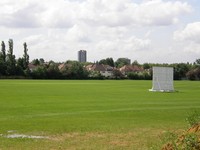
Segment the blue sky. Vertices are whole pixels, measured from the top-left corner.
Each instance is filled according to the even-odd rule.
[[[132,61],[136,60],[140,63],[165,63],[188,62],[193,62],[200,57],[200,1],[196,0],[108,0],[32,0],[0,0],[1,7],[0,12],[1,17],[0,24],[0,40],[6,42],[11,38],[14,40],[14,52],[17,57],[22,57],[23,53],[23,43],[27,42],[29,51],[30,59],[39,58],[43,58],[47,61],[52,60],[62,62],[68,60],[77,60],[77,52],[81,49],[87,50],[88,54],[88,61],[92,62],[109,57],[113,57],[115,61],[118,57],[129,57]]]

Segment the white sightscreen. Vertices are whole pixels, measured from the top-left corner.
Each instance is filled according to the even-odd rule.
[[[153,84],[152,91],[174,91],[173,80],[173,68],[171,67],[153,67]]]

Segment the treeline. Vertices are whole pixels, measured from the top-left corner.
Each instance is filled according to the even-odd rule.
[[[36,79],[88,79],[89,75],[89,72],[85,69],[84,64],[80,63],[76,61],[68,61],[64,63],[56,63],[53,61],[51,61],[47,63],[45,63],[43,59],[36,59],[31,62],[32,65],[37,66],[31,71],[30,76],[31,78]]]
[[[174,79],[177,80],[187,80],[185,79],[194,80],[200,80],[200,59],[198,59],[192,63],[186,62],[188,63],[175,63],[171,64],[163,63],[165,64],[153,63],[145,63],[141,64],[136,60],[130,65],[135,65],[143,68],[145,70],[142,72],[133,72],[127,73],[126,77],[122,76],[121,77],[121,78],[125,78],[139,80],[151,80],[152,78],[152,68],[153,66],[168,67],[173,67],[174,69]],[[115,63],[112,58],[106,58],[108,59],[103,59],[99,61],[99,63],[107,65],[114,66],[117,68],[119,68],[125,65],[128,65],[130,61],[128,59],[124,58],[119,58]]]
[[[8,44],[8,50],[6,50],[6,46],[3,40],[1,44],[0,61],[0,76],[9,76],[7,77],[16,76],[29,76],[30,71],[29,70],[28,66],[29,62],[29,56],[27,52],[28,52],[26,41],[23,45],[24,49],[24,53],[23,56],[17,59],[13,53],[13,46],[14,48],[13,40],[11,39],[9,39]]]
[[[195,62],[191,63],[180,63],[166,64],[162,64],[146,63],[142,64],[143,68],[146,69],[150,69],[154,66],[172,67],[174,68],[174,79],[177,80],[200,80],[200,59],[197,59]]]
[[[101,73],[88,71],[86,68],[86,66],[93,63],[80,63],[76,61],[67,61],[64,63],[58,63],[53,61],[47,62],[42,58],[33,60],[29,63],[29,58],[27,44],[23,42],[23,51],[24,53],[22,57],[16,58],[13,52],[14,43],[12,39],[9,39],[8,44],[8,49],[4,41],[1,42],[0,61],[0,78],[19,78],[42,79],[105,79],[105,77],[100,74]],[[152,66],[165,66],[174,68],[174,79],[177,80],[187,79],[192,80],[200,80],[200,59],[198,59],[192,63],[185,63],[163,64],[145,63],[141,64],[135,61],[131,64],[129,59],[125,58],[120,58],[115,61],[111,58],[105,58],[95,63],[99,64],[108,65],[114,68],[113,71],[113,76],[108,79],[127,79],[144,80],[142,79],[148,80],[152,79]],[[144,71],[136,72],[130,72],[126,74],[122,74],[119,69],[125,65],[139,66]]]
[[[174,67],[174,79],[177,80],[186,79],[195,80],[199,80],[200,78],[200,59],[198,59],[192,63],[175,63],[171,64],[163,63],[165,64],[153,63],[145,63],[141,64],[136,60],[130,65],[134,65],[142,67],[144,70],[144,72],[134,73],[129,73],[127,74],[128,78],[133,79],[149,79],[149,77],[147,74],[147,73],[151,75],[152,74],[152,70],[151,70],[153,66]],[[115,63],[112,58],[107,58],[99,61],[98,63],[106,65],[109,65],[114,67],[119,68],[125,65],[129,65],[130,61],[129,59],[123,58],[119,58]]]

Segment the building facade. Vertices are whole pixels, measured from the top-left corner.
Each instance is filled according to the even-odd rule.
[[[87,54],[86,50],[81,50],[79,51],[78,52],[78,61],[81,62],[87,62]]]

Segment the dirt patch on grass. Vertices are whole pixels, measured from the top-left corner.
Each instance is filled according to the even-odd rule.
[[[139,140],[136,142],[135,143],[137,135],[133,132],[134,133],[106,133],[92,132],[88,132],[86,133],[67,133],[60,135],[55,136],[51,138],[49,138],[53,141],[64,143],[66,144],[67,142],[70,147],[70,149],[75,149],[78,145],[82,147],[92,149],[90,148],[99,149],[111,149],[120,148],[125,149],[128,147],[132,147],[136,144],[139,143]],[[74,144],[74,148],[73,146]]]
[[[72,133],[66,133],[59,135],[50,136],[50,140],[53,142],[59,143],[65,147],[72,149],[76,149],[78,147],[82,147],[82,149],[139,149],[144,149],[142,150],[148,149],[148,142],[152,139],[154,141],[163,130],[151,129],[144,128],[146,129],[140,128],[142,129],[137,129],[132,131],[120,133],[100,132],[90,132],[80,133],[76,132]]]
[[[138,128],[130,131],[117,131],[113,133],[114,132],[73,132],[54,135],[47,135],[43,133],[40,135],[44,135],[48,136],[48,139],[35,139],[30,142],[29,138],[26,138],[26,140],[19,140],[19,142],[15,143],[15,146],[5,146],[4,145],[5,149],[9,149],[13,150],[17,148],[20,149],[26,149],[27,144],[30,149],[36,149],[39,147],[43,147],[44,150],[50,149],[53,150],[58,150],[58,149],[62,150],[69,149],[67,150],[85,149],[106,150],[110,150],[117,149],[115,150],[123,149],[130,150],[134,149],[141,150],[147,150],[149,149],[148,144],[150,141],[156,141],[158,137],[162,132],[164,130],[159,130],[156,128]],[[7,138],[3,139],[3,140],[8,142],[13,140]],[[13,134],[12,131],[11,133],[7,133],[9,134]],[[37,135],[36,133],[33,135]]]
[[[80,136],[79,133],[63,133],[65,134],[51,136],[49,139],[53,141],[62,141],[60,142],[67,140],[65,139],[70,139],[79,137]]]
[[[132,144],[130,142],[122,141],[113,141],[109,143],[109,144],[122,147],[128,147]]]

